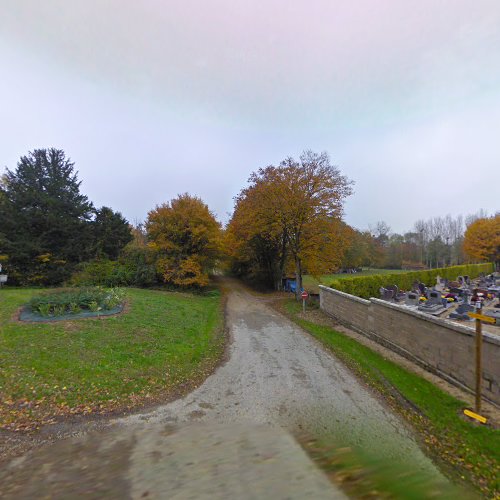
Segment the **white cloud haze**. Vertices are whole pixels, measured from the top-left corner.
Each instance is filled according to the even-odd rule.
[[[0,45],[1,79],[0,166],[15,167],[18,157],[37,147],[61,147],[75,162],[83,181],[82,190],[98,205],[108,204],[131,220],[144,219],[148,210],[184,191],[201,196],[223,221],[232,209],[232,199],[244,185],[251,171],[307,149],[327,150],[342,172],[356,182],[355,193],[346,204],[346,221],[361,229],[383,219],[396,231],[409,230],[415,220],[439,215],[477,212],[481,207],[492,213],[500,208],[500,5],[499,1],[367,0],[354,2],[325,0],[210,1],[38,0],[0,0]]]

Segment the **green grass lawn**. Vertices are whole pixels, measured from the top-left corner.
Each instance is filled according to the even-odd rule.
[[[499,498],[500,458],[500,431],[489,427],[471,423],[463,418],[462,411],[466,405],[428,381],[392,362],[353,339],[327,326],[317,324],[300,318],[301,305],[292,299],[285,302],[285,311],[293,320],[319,340],[356,373],[370,385],[383,394],[390,403],[407,417],[422,434],[427,447],[433,454],[437,455],[461,477],[480,489],[482,493],[490,498]]]
[[[220,358],[224,346],[223,329],[223,318],[220,295],[204,296],[136,289],[127,289],[126,294],[128,305],[125,313],[113,317],[46,323],[22,323],[15,320],[16,311],[42,290],[3,288],[0,293],[0,427],[19,430],[31,429],[60,415],[83,414],[130,408],[159,396],[167,396],[190,384],[202,380]]]
[[[328,286],[335,280],[350,278],[354,278],[371,275],[404,273],[409,271],[398,269],[394,270],[386,269],[364,268],[362,272],[350,274],[346,273],[342,273],[323,275],[318,278],[316,278],[311,275],[303,275],[303,287],[307,290],[314,293],[319,293],[318,285],[320,284]]]

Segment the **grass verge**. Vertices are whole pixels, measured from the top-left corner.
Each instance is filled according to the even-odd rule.
[[[0,428],[17,431],[32,430],[66,416],[128,410],[145,403],[152,403],[184,391],[202,381],[218,363],[224,350],[223,317],[220,294],[211,292],[210,296],[195,295],[136,289],[127,289],[126,294],[128,305],[125,313],[107,318],[64,321],[53,323],[23,323],[16,320],[16,311],[41,290],[5,289],[0,292]]]
[[[420,433],[430,454],[439,457],[456,480],[471,484],[485,496],[491,498],[500,498],[499,480],[500,474],[500,431],[487,426],[481,426],[467,421],[461,416],[465,403],[447,394],[430,382],[392,362],[351,338],[329,327],[305,320],[300,317],[301,306],[294,299],[288,299],[284,304],[284,312],[294,321],[320,341],[369,385],[383,395],[392,407],[404,415]]]

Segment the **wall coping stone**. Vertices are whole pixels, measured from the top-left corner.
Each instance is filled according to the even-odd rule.
[[[370,300],[365,299],[346,293],[323,285],[319,285],[319,288],[330,293],[337,294],[346,298],[350,300],[353,300],[367,306],[370,305]]]

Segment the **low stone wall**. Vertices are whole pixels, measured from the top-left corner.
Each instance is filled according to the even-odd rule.
[[[473,328],[435,317],[402,306],[378,299],[366,300],[320,285],[320,308],[343,324],[371,338],[381,344],[417,363],[426,369],[457,385],[469,390],[475,390],[475,332]],[[483,332],[483,371],[482,376],[483,396],[500,406],[500,337]]]

